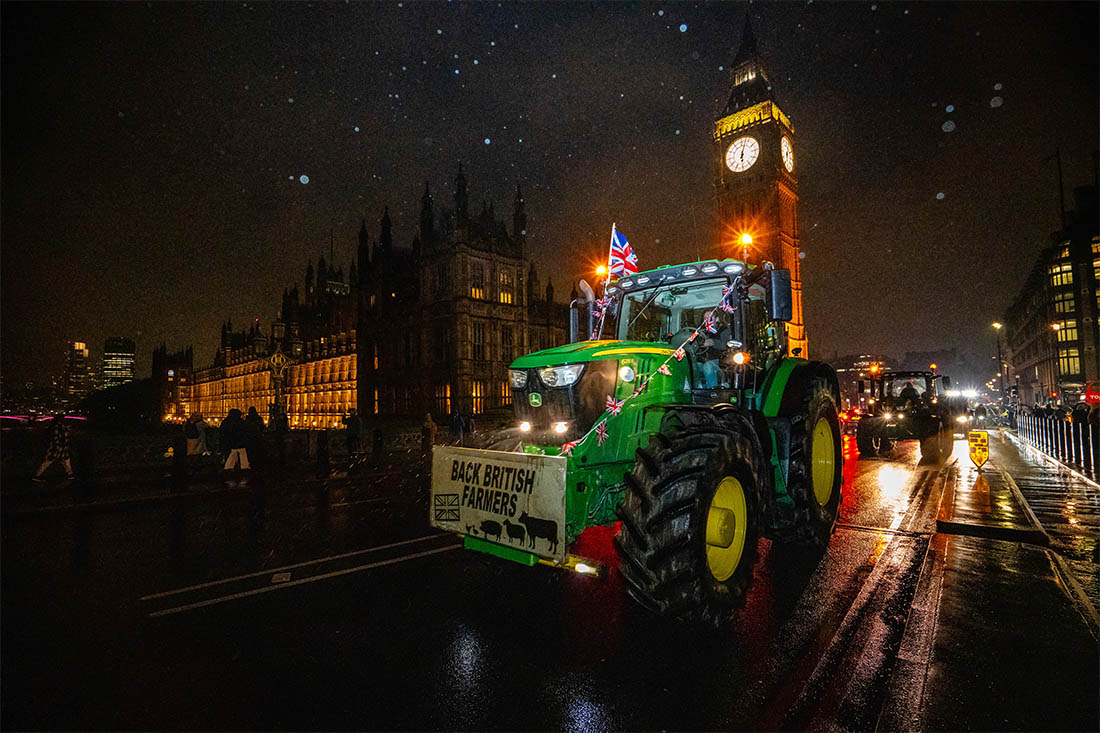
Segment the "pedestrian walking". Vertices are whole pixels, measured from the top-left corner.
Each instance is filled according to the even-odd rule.
[[[202,455],[209,455],[209,452],[206,439],[206,430],[208,426],[204,421],[201,413],[192,413],[188,418],[184,428],[185,439],[187,440],[186,449],[187,456]]]
[[[463,443],[463,420],[457,411],[451,412],[450,421],[450,436],[453,444],[462,445]]]
[[[360,437],[362,429],[362,422],[355,408],[351,408],[347,416],[342,418],[342,422],[345,427],[345,440],[349,458],[353,458],[360,452]]]
[[[224,465],[226,471],[238,468],[248,470],[250,466],[246,449],[246,427],[239,409],[234,408],[230,410],[220,425],[221,441],[223,449],[227,455]]]
[[[244,420],[245,426],[245,437],[246,451],[249,462],[262,467],[264,455],[263,434],[265,427],[263,420],[254,406],[249,408],[248,414]]]
[[[55,416],[49,427],[49,442],[46,455],[44,459],[33,478],[34,481],[43,481],[41,477],[48,467],[54,462],[60,462],[66,471],[66,479],[75,479],[71,464],[70,455],[70,438],[69,429],[65,421],[65,413],[63,412]]]
[[[426,453],[430,453],[435,442],[437,431],[437,426],[434,422],[430,413],[426,413],[425,420],[422,426],[421,432],[422,438],[422,450]]]

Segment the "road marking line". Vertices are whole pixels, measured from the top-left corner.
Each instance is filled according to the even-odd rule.
[[[440,553],[461,549],[461,545],[456,545],[439,548],[396,558],[363,565],[288,582],[275,585],[271,585],[216,598],[150,613],[147,617],[154,618],[170,615],[264,593],[349,574],[369,569],[398,563]]]
[[[139,601],[146,601],[245,579],[267,575],[273,575],[281,572],[334,560],[346,558],[436,538],[448,536],[448,533],[437,533],[431,535],[350,552],[259,571],[237,576],[152,594],[141,597]]]

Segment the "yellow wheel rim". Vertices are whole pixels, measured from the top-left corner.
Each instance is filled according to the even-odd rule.
[[[727,475],[717,486],[708,511],[706,526],[706,551],[708,567],[716,580],[725,582],[734,574],[742,558],[748,526],[748,509],[743,485],[735,478]]]
[[[822,506],[826,506],[830,499],[835,478],[835,447],[833,431],[827,419],[822,416],[815,425],[812,440],[812,465],[811,474],[815,499]]]

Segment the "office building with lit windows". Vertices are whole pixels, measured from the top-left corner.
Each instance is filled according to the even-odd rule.
[[[467,181],[460,165],[455,179],[454,208],[436,207],[427,184],[421,199],[419,226],[410,248],[395,247],[389,210],[382,213],[378,238],[372,241],[364,220],[358,234],[357,255],[347,272],[321,257],[316,268],[309,262],[301,291],[297,284],[283,291],[280,320],[265,331],[258,322],[239,332],[228,322],[222,325],[220,346],[211,366],[185,371],[164,352],[154,368],[154,381],[161,385],[163,419],[179,420],[196,411],[209,421],[219,421],[233,408],[245,411],[254,406],[267,420],[277,402],[290,428],[337,427],[352,407],[365,417],[422,419],[427,411],[441,421],[453,412],[476,415],[511,405],[507,365],[520,354],[568,341],[568,305],[555,302],[552,283],[543,290],[525,251],[527,220],[522,192],[516,188],[511,229],[496,217],[492,203],[483,202],[479,215],[469,212]]]
[[[133,340],[122,337],[111,337],[105,340],[102,367],[102,385],[104,389],[134,381],[136,348]]]
[[[1097,187],[1093,185],[1074,189],[1075,209],[1067,214],[1065,228],[1051,235],[1051,244],[1040,253],[1022,290],[1005,314],[1005,386],[1017,386],[1021,405],[1045,404],[1049,401],[1071,404],[1082,399],[1086,385],[1100,380],[1100,360],[1097,347],[1100,340],[1097,317],[1100,312],[1100,302],[1097,298],[1097,284],[1100,279],[1100,239],[1097,220]]]

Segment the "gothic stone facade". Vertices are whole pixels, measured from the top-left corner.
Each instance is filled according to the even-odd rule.
[[[359,232],[357,256],[345,281],[342,270],[320,259],[316,273],[309,265],[303,292],[295,285],[284,292],[281,315],[286,330],[277,348],[292,358],[278,390],[269,357],[276,349],[274,329],[266,336],[255,323],[248,331],[234,332],[230,323],[222,326],[221,344],[211,367],[194,371],[190,394],[180,412],[201,412],[209,420],[220,420],[230,409],[256,407],[264,416],[280,391],[291,428],[336,427],[352,407],[365,416],[422,418],[426,411],[441,419],[453,412],[475,415],[510,405],[507,365],[522,353],[566,342],[569,313],[565,304],[555,303],[552,283],[543,291],[525,252],[527,224],[523,195],[517,186],[511,232],[496,217],[491,203],[483,203],[479,215],[470,214],[467,182],[460,165],[455,181],[454,208],[436,208],[427,184],[422,199],[418,232],[409,249],[395,247],[388,209],[381,218],[379,238],[372,242],[364,221]]]

